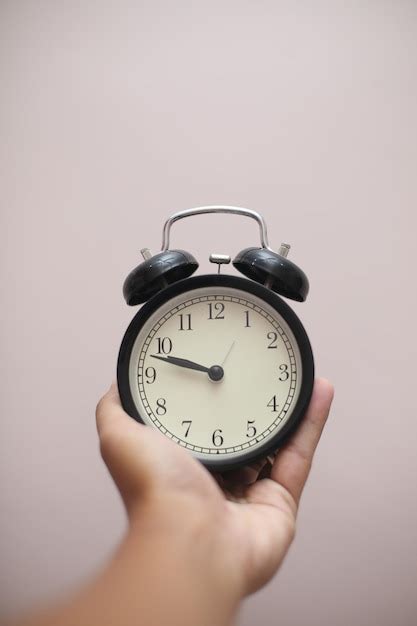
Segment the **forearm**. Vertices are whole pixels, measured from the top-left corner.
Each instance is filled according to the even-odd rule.
[[[111,561],[95,580],[69,601],[55,609],[31,619],[20,622],[15,626],[140,626],[229,626],[233,623],[239,602],[239,593],[221,583],[213,563],[212,549],[207,541],[204,526],[191,528],[174,534],[159,528],[153,532],[148,521],[145,528],[139,523],[133,525]]]

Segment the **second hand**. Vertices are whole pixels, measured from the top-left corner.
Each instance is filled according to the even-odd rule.
[[[223,366],[230,354],[235,344],[235,341],[233,341],[223,361],[221,364]]]

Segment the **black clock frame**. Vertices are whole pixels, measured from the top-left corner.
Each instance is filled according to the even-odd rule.
[[[129,382],[129,366],[131,354],[137,335],[150,316],[169,300],[179,295],[195,289],[207,287],[222,287],[238,289],[249,293],[265,301],[280,314],[290,327],[294,335],[300,351],[302,368],[302,379],[299,395],[290,417],[281,430],[263,445],[253,450],[249,450],[238,459],[215,458],[208,460],[199,459],[202,464],[212,471],[222,472],[245,466],[276,452],[279,448],[295,430],[304,416],[312,395],[314,380],[314,361],[310,342],[303,326],[298,317],[282,298],[262,285],[248,279],[230,275],[207,274],[184,279],[170,285],[152,297],[138,312],[132,320],[125,333],[120,347],[117,366],[117,381],[122,405],[125,411],[138,422],[145,424],[133,400]]]

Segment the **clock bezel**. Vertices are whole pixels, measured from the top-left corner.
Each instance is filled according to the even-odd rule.
[[[141,416],[133,399],[129,381],[129,369],[131,354],[138,334],[151,315],[172,298],[192,290],[208,287],[221,287],[237,289],[255,296],[269,304],[286,322],[290,327],[298,346],[301,358],[302,376],[299,394],[290,417],[276,435],[260,446],[243,453],[237,458],[201,459],[194,455],[208,470],[222,472],[246,466],[275,452],[296,429],[304,415],[311,398],[314,382],[314,361],[310,342],[304,327],[295,313],[282,298],[262,285],[248,279],[232,275],[206,274],[184,279],[170,285],[154,296],[138,311],[127,328],[120,347],[117,365],[117,379],[120,397],[123,408],[136,421],[148,425]]]

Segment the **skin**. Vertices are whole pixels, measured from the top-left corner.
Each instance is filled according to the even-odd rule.
[[[225,626],[233,623],[242,599],[267,583],[279,568],[294,537],[297,512],[302,491],[310,471],[313,456],[329,412],[333,396],[332,384],[323,379],[317,379],[309,408],[298,430],[275,457],[273,464],[261,463],[225,477],[214,477],[184,449],[178,446],[154,429],[134,422],[122,409],[116,386],[112,386],[98,404],[96,414],[101,453],[124,502],[129,522],[126,534],[116,552],[96,578],[71,598],[42,613],[17,622],[18,626],[106,626],[131,626],[143,624],[147,626]]]

